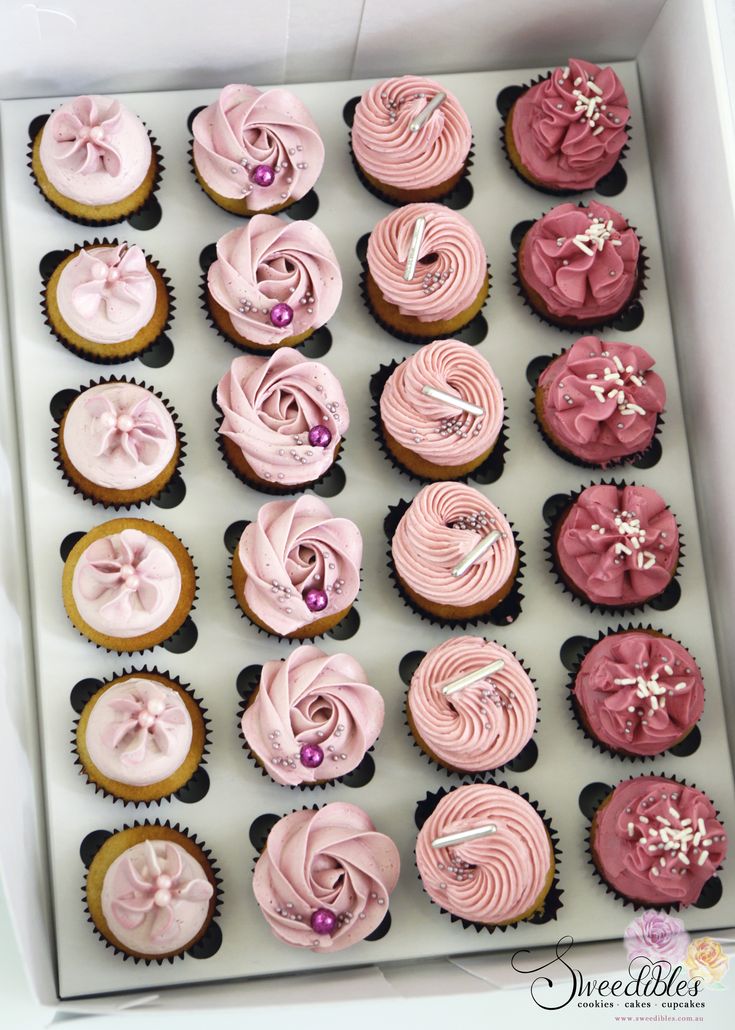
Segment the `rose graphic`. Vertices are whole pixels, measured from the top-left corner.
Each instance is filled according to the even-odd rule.
[[[673,967],[683,962],[690,942],[690,938],[681,920],[654,910],[647,910],[629,924],[624,935],[624,943],[629,959],[644,958],[653,962],[664,960],[670,962]]]
[[[721,982],[727,972],[730,960],[723,950],[719,942],[710,937],[701,937],[693,940],[688,946],[684,960],[685,965],[692,979],[697,978],[708,988],[720,989],[724,986]]]

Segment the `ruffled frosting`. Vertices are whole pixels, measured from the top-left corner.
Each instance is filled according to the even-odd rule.
[[[268,359],[247,355],[236,358],[218,384],[217,403],[224,416],[219,432],[237,445],[255,474],[278,485],[289,486],[314,481],[324,474],[334,462],[337,450],[349,426],[349,413],[342,388],[338,380],[325,364],[308,360],[293,349],[281,349]],[[310,444],[309,431],[317,426],[327,426],[332,439],[326,447]]]
[[[165,623],[178,604],[181,588],[181,574],[176,560],[170,550],[156,538],[136,529],[125,529],[120,533],[100,538],[89,544],[77,560],[72,579],[72,591],[74,602],[82,619],[97,632],[118,638],[136,637],[150,633]]]
[[[260,345],[276,346],[286,339],[304,334],[325,324],[334,313],[341,297],[342,279],[336,256],[324,233],[312,222],[301,220],[288,223],[273,215],[256,215],[243,226],[228,232],[216,242],[217,260],[210,266],[207,276],[208,288],[213,299],[227,311],[235,331],[248,340]],[[271,319],[272,309],[285,303],[292,309],[293,317],[288,325],[275,325]]]
[[[256,697],[243,713],[241,726],[246,742],[276,782],[286,785],[312,784],[346,774],[355,768],[375,741],[383,725],[384,703],[380,693],[368,684],[366,673],[358,662],[346,654],[328,655],[313,645],[302,645],[284,660],[269,661],[264,664]],[[305,764],[314,760],[314,746],[322,752],[323,760],[317,765]],[[304,757],[302,761],[302,748],[310,746]]]
[[[141,185],[150,167],[152,156],[152,147],[145,127],[138,117],[113,98],[100,96],[82,96],[64,104],[51,114],[43,129],[40,145],[40,159],[45,173],[52,185],[63,195],[82,204],[96,206],[116,203],[128,197]]]
[[[704,687],[701,673],[694,659],[683,646],[670,638],[643,631],[629,631],[607,635],[592,647],[583,660],[575,679],[573,694],[587,725],[597,739],[612,749],[639,755],[655,755],[673,746],[693,728],[702,714],[704,703]]]
[[[543,81],[529,88],[514,104],[512,118],[513,139],[523,166],[535,180],[553,189],[582,190],[591,188],[613,168],[628,138],[625,127],[631,115],[623,86],[611,67],[602,68],[582,60],[570,59],[568,66],[556,69]]]
[[[440,466],[460,466],[473,460],[491,449],[496,443],[502,424],[504,409],[502,388],[490,364],[473,347],[456,340],[445,340],[426,345],[399,364],[386,383],[380,398],[380,412],[383,425],[393,439],[428,461]],[[425,395],[422,390],[426,385],[483,408],[485,414],[477,416],[463,411],[444,401]]]
[[[400,862],[398,850],[390,838],[377,831],[366,813],[354,804],[330,803],[318,810],[299,811],[282,818],[269,833],[266,847],[256,864],[253,879],[253,891],[262,913],[276,937],[284,943],[325,953],[341,951],[362,940],[378,927],[385,916],[390,894],[398,881]],[[336,917],[333,932],[317,934],[311,927],[311,919],[317,911],[326,909]]]
[[[564,519],[555,542],[556,557],[563,573],[580,593],[594,603],[617,606],[641,604],[665,590],[675,571],[679,555],[679,535],[674,515],[667,509],[664,499],[653,489],[634,485],[621,487],[613,485],[592,485],[583,490]]]
[[[586,336],[576,341],[572,347],[550,363],[539,378],[538,388],[542,393],[543,418],[549,432],[555,440],[581,460],[601,465],[641,452],[649,446],[654,435],[658,415],[664,411],[666,400],[665,386],[660,376],[651,370],[655,360],[642,348],[634,345],[603,341],[593,336]]]
[[[398,208],[380,221],[370,235],[367,250],[367,261],[369,272],[386,301],[397,306],[401,314],[426,322],[450,320],[471,306],[482,289],[487,273],[487,258],[481,239],[474,228],[466,218],[441,204],[417,203]],[[425,227],[413,278],[407,282],[404,275],[417,217],[426,218]]]
[[[108,687],[94,703],[87,722],[85,733],[86,749],[94,765],[106,778],[134,786],[144,786],[165,780],[181,766],[188,754],[192,739],[192,723],[187,707],[177,692],[152,678],[132,677]]]
[[[366,173],[381,182],[403,189],[412,190],[436,186],[450,179],[463,168],[472,142],[471,126],[465,113],[455,96],[434,81],[410,75],[387,79],[372,86],[361,98],[355,110],[352,132],[352,147],[355,158]],[[445,99],[416,131],[411,131],[411,123],[438,93],[445,93]]]
[[[476,923],[494,925],[510,922],[530,911],[541,896],[554,858],[549,836],[542,819],[530,803],[508,788],[484,784],[460,786],[442,798],[419,832],[416,843],[416,861],[424,888],[434,902],[455,916]],[[432,847],[432,841],[459,832],[491,825],[497,827],[493,834],[474,840],[438,848]]]
[[[231,84],[224,87],[215,103],[208,106],[195,117],[192,128],[194,138],[193,153],[197,170],[204,181],[219,195],[234,199],[246,199],[249,210],[260,211],[298,201],[313,187],[321,172],[324,160],[324,147],[317,126],[305,105],[291,92],[278,88],[263,92],[250,85]],[[270,186],[261,186],[252,182],[251,173],[259,165],[267,165],[275,174]]]
[[[686,907],[697,901],[704,885],[726,858],[728,840],[713,804],[701,790],[659,776],[642,776],[623,782],[616,787],[609,801],[596,813],[592,839],[595,861],[602,876],[620,894],[633,900],[656,906],[675,903]]]
[[[516,657],[500,644],[477,637],[466,636],[447,640],[428,652],[413,675],[408,694],[408,707],[412,723],[417,733],[433,754],[449,767],[463,771],[484,771],[496,769],[517,756],[533,736],[538,710],[537,697],[531,680]],[[443,691],[443,687],[497,661],[503,661],[503,668],[447,695]]]
[[[460,483],[448,482],[427,485],[420,490],[400,521],[392,540],[392,555],[398,577],[418,595],[433,602],[459,608],[471,607],[488,599],[500,590],[512,576],[517,559],[517,550],[510,525],[498,508],[476,489]],[[478,544],[483,537],[496,530],[501,533],[501,537],[460,575],[454,576],[451,572]]]
[[[552,209],[533,224],[524,237],[519,258],[521,276],[527,287],[539,295],[549,312],[558,318],[572,318],[581,322],[603,319],[620,311],[633,293],[637,281],[640,244],[634,231],[617,211],[592,199],[587,206],[564,203]]]
[[[130,847],[114,860],[105,874],[102,889],[101,902],[104,918],[112,933],[125,948],[145,955],[162,955],[181,950],[199,934],[209,915],[210,903],[214,890],[201,864],[181,846],[170,841],[149,839]]]
[[[132,383],[110,382],[93,386],[81,393],[70,405],[63,422],[63,444],[70,463],[86,479],[102,487],[119,490],[131,490],[154,481],[172,461],[177,443],[177,434],[173,418],[163,402],[150,390]]]
[[[359,591],[362,554],[362,537],[356,525],[349,519],[334,517],[325,502],[315,496],[302,496],[293,501],[271,501],[260,507],[256,520],[245,527],[238,546],[238,556],[246,574],[245,601],[252,612],[277,634],[288,635],[319,620],[351,607]],[[303,596],[311,589],[324,591],[328,598],[326,608],[311,612]]]

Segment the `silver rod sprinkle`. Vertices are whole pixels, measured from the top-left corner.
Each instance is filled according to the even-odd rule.
[[[425,395],[441,401],[460,410],[467,412],[475,416],[482,416],[486,413],[483,408],[428,385],[424,385],[421,392]]]
[[[450,695],[487,677],[495,673],[500,671],[504,668],[505,662],[499,659],[462,677],[445,684],[441,689],[444,695]]]
[[[410,132],[417,132],[432,115],[437,108],[443,103],[446,98],[446,94],[442,92],[438,92],[410,123]]]
[[[441,848],[482,838],[496,833],[497,829],[496,825],[491,823],[481,827],[458,832],[442,837],[434,839],[431,846],[436,849]]]
[[[494,530],[480,541],[452,570],[452,576],[458,577],[464,574],[476,560],[482,556],[501,536],[500,531]]]
[[[405,281],[410,281],[414,276],[420,248],[423,238],[426,221],[425,216],[418,216],[415,222],[414,227],[413,236],[410,245],[403,277]]]

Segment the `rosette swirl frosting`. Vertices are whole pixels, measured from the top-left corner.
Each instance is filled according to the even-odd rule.
[[[210,296],[228,313],[234,330],[248,340],[260,345],[276,346],[288,338],[302,335],[325,324],[334,313],[341,297],[342,279],[336,256],[324,233],[313,223],[303,220],[286,223],[274,215],[255,215],[246,225],[228,232],[216,242],[217,260],[208,268],[207,279]],[[286,304],[294,316],[286,325],[275,324],[271,317],[276,306]]]
[[[592,845],[594,859],[603,878],[621,895],[648,905],[664,905],[672,903],[687,906],[697,901],[703,887],[725,859],[728,843],[726,834],[711,800],[700,790],[660,776],[640,776],[620,783],[614,790],[608,802],[598,809],[593,822]]]
[[[167,546],[153,536],[136,529],[126,529],[121,532],[95,540],[83,551],[75,565],[72,581],[73,598],[81,618],[96,631],[113,637],[128,638],[146,634],[163,625],[177,606],[181,590],[181,574],[176,559]]]
[[[254,895],[263,915],[277,938],[287,944],[326,953],[341,951],[361,941],[379,926],[385,916],[390,895],[399,879],[400,859],[397,847],[389,837],[377,831],[367,814],[354,804],[329,803],[317,810],[295,812],[280,819],[269,833],[266,847],[257,861],[253,877]]]
[[[471,126],[465,113],[455,96],[434,81],[410,75],[387,79],[372,86],[361,98],[355,110],[352,132],[352,147],[355,158],[366,173],[379,181],[407,190],[436,186],[450,179],[463,168],[472,142]],[[420,127],[412,132],[410,125],[439,92],[446,97]]]
[[[286,785],[313,784],[348,773],[358,765],[379,734],[384,721],[384,702],[379,692],[368,683],[365,671],[357,661],[345,654],[328,655],[315,646],[302,645],[285,659],[265,662],[256,696],[243,713],[241,725],[246,742],[276,782]]]
[[[196,167],[203,180],[219,195],[235,199],[246,198],[249,210],[261,211],[298,200],[312,188],[321,173],[324,160],[324,146],[317,127],[306,106],[291,92],[278,88],[263,92],[250,85],[231,84],[224,87],[216,101],[197,114],[192,125],[194,139],[193,152]],[[273,175],[269,185],[261,185],[251,177],[255,168],[267,165]]]
[[[473,347],[456,340],[445,340],[426,345],[399,364],[386,383],[380,398],[380,412],[383,425],[393,439],[432,463],[442,466],[460,466],[493,449],[502,425],[504,406],[502,388],[490,364]],[[423,394],[424,387],[429,387],[482,408],[484,413],[479,415],[467,413],[445,401]]]
[[[518,559],[518,554],[511,527],[499,509],[476,489],[457,482],[443,482],[423,486],[401,519],[393,537],[392,554],[397,574],[404,583],[420,596],[434,602],[460,608],[473,606],[486,600],[502,589],[514,574]],[[494,531],[500,532],[500,537],[461,574],[454,576],[453,571],[483,538]]]
[[[503,925],[531,913],[539,903],[554,864],[551,840],[541,817],[530,803],[509,788],[486,784],[472,784],[459,787],[443,796],[419,832],[416,843],[416,862],[424,888],[434,902],[455,916],[478,924]],[[447,836],[491,825],[495,827],[494,833],[476,839],[434,848],[432,842]]]
[[[665,386],[660,376],[651,370],[655,360],[642,348],[634,345],[603,341],[593,336],[586,336],[576,341],[573,346],[551,362],[538,379],[538,389],[543,392],[542,407],[544,422],[552,437],[581,460],[602,465],[647,449],[653,437],[659,414],[664,410],[666,399]]]
[[[362,537],[356,525],[346,518],[334,517],[326,503],[317,497],[304,495],[292,501],[271,501],[261,507],[255,520],[246,527],[239,542],[237,554],[246,575],[244,598],[252,612],[278,634],[286,635],[352,606],[359,590],[362,553]],[[305,596],[311,589],[325,592],[327,605],[312,611],[307,605]]]
[[[349,413],[342,388],[338,380],[325,364],[308,360],[292,349],[281,349],[268,359],[247,355],[234,359],[229,370],[220,381],[217,390],[217,403],[224,416],[219,432],[238,446],[252,469],[261,478],[286,487],[318,479],[331,467],[342,439],[349,426]],[[309,443],[309,431],[318,426],[327,426],[332,437],[326,447]]]
[[[638,605],[663,592],[674,574],[679,559],[679,536],[675,517],[668,509],[663,498],[652,487],[600,485],[591,486],[582,491],[563,520],[555,542],[556,556],[562,572],[577,590],[594,603],[617,606]]]
[[[177,443],[177,434],[173,418],[163,402],[151,391],[134,383],[110,382],[98,384],[84,391],[72,402],[64,418],[62,433],[63,445],[70,462],[86,479],[103,487],[120,490],[130,490],[151,482],[164,471],[173,458]]]
[[[440,204],[415,203],[396,209],[378,223],[370,235],[367,248],[367,263],[370,274],[386,301],[398,307],[401,314],[426,322],[450,320],[469,307],[480,293],[487,276],[487,258],[481,239],[469,221],[460,214]],[[403,278],[418,217],[425,217],[425,226],[413,277],[409,282]]]
[[[51,114],[43,129],[40,144],[40,159],[45,173],[52,185],[63,195],[82,204],[96,206],[116,203],[129,196],[141,185],[151,164],[152,147],[145,127],[138,117],[113,98],[100,96],[81,96],[63,105]]]
[[[704,687],[701,673],[694,659],[682,645],[668,637],[642,630],[609,634],[592,647],[583,660],[575,678],[573,696],[594,736],[612,749],[640,755],[655,755],[673,746],[689,733],[701,716],[704,705]]]
[[[618,312],[632,295],[637,283],[640,244],[635,232],[619,212],[592,199],[586,207],[567,203],[556,206],[534,223],[523,238],[519,258],[521,276],[527,287],[539,295],[549,312],[559,318],[573,318],[581,322],[605,318]]]
[[[581,190],[591,188],[613,168],[628,138],[625,128],[630,116],[627,97],[620,81],[611,67],[602,68],[585,61],[570,58],[568,66],[556,69],[543,81],[532,86],[516,101],[512,111],[512,132],[514,142],[523,166],[534,179],[554,189]]]
[[[517,658],[508,650],[497,643],[478,637],[465,636],[447,640],[428,652],[414,673],[408,693],[409,718],[417,733],[433,754],[450,767],[462,771],[486,771],[498,768],[518,755],[533,736],[538,710],[538,702],[532,681]],[[448,694],[442,689],[497,662],[503,663],[500,668]]]

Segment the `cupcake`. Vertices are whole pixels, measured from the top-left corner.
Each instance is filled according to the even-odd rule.
[[[506,151],[513,167],[526,182],[545,191],[568,193],[592,189],[611,171],[621,155],[629,137],[625,128],[630,116],[627,97],[620,81],[611,67],[601,68],[587,61],[570,58],[568,66],[556,69],[541,81],[527,88],[512,106],[505,121],[504,136]]]
[[[602,341],[592,335],[578,339],[571,348],[551,360],[538,379],[534,400],[537,424],[552,449],[572,462],[603,468],[632,459],[646,451],[653,441],[666,401],[665,385],[659,375],[651,370],[656,361],[642,348],[634,345]]]
[[[231,84],[224,87],[214,103],[202,109],[193,120],[193,166],[196,177],[204,192],[221,207],[232,213],[245,216],[257,213],[274,213],[288,207],[305,196],[315,184],[322,170],[324,159],[324,146],[317,127],[307,107],[291,92],[278,88],[263,92],[253,86],[241,84]]]
[[[512,590],[519,568],[520,558],[511,527],[504,515],[478,490],[461,483],[435,483],[422,488],[403,515],[393,536],[391,550],[397,584],[413,607],[423,614],[443,620],[468,620],[490,614]]]
[[[386,915],[390,895],[398,881],[400,866],[399,850],[389,837],[377,831],[366,812],[352,804],[335,802],[318,809],[302,810],[281,818],[270,831],[266,845],[256,863],[253,879],[253,892],[262,914],[276,938],[285,944],[327,954],[343,950],[363,940],[379,927]]]
[[[355,110],[351,138],[352,153],[359,174],[369,188],[391,202],[402,203],[439,200],[454,189],[467,168],[472,136],[469,120],[456,97],[434,81],[410,75],[387,79],[372,86],[361,98]]]
[[[641,906],[657,908],[668,906],[685,907],[696,903],[706,882],[712,877],[723,862],[727,852],[727,836],[711,800],[701,790],[662,776],[649,775],[636,777],[619,783],[597,808],[590,827],[590,852],[593,863],[601,879],[620,899]]]
[[[325,502],[314,496],[304,495],[293,501],[281,500],[269,502],[260,507],[256,520],[245,527],[232,559],[232,581],[235,597],[244,614],[254,623],[268,633],[292,639],[314,638],[325,633],[348,615],[359,590],[362,553],[362,537],[356,525],[349,519],[334,517]]]
[[[236,358],[217,386],[217,405],[222,414],[218,429],[219,444],[226,463],[241,480],[261,490],[290,492],[305,488],[325,475],[337,459],[344,435],[349,427],[349,413],[341,384],[325,364],[308,360],[295,351],[286,348],[267,358],[245,355]]]
[[[159,801],[170,796],[189,782],[203,760],[207,742],[207,728],[203,709],[192,693],[179,682],[155,671],[133,670],[106,683],[95,692],[84,707],[75,729],[75,748],[81,770],[89,782],[114,798],[133,803]]]
[[[182,445],[176,416],[158,394],[148,387],[124,380],[113,379],[84,388],[70,403],[61,419],[56,436],[58,462],[66,481],[86,498],[107,505],[130,505],[152,500],[164,490],[175,474],[182,458]]]
[[[216,244],[217,258],[208,269],[204,294],[206,307],[214,326],[228,341],[241,348],[268,353],[280,347],[293,347],[305,340],[332,317],[341,298],[342,278],[335,254],[324,233],[314,223],[303,221],[288,223],[269,215],[257,215],[244,226],[226,233]]]
[[[544,320],[558,327],[570,329],[594,328],[606,325],[622,313],[639,292],[643,277],[641,245],[635,231],[617,211],[592,199],[587,206],[564,203],[552,209],[532,224],[521,241],[517,255],[517,274],[521,292],[532,309]]]
[[[551,550],[553,565],[562,582],[575,597],[590,605],[613,610],[633,609],[650,602],[664,592],[675,576],[680,556],[679,532],[675,518],[660,495],[650,487],[610,483],[592,485],[569,499],[570,503],[555,520],[551,528]]]
[[[81,96],[63,104],[51,114],[32,142],[31,170],[38,187],[47,201],[61,213],[75,221],[103,225],[121,221],[141,208],[156,189],[159,172],[158,159],[144,124],[137,116],[114,98],[102,96]]]
[[[538,703],[533,681],[513,653],[497,643],[478,637],[464,636],[449,639],[427,652],[413,675],[407,695],[406,711],[409,727],[417,746],[438,765],[452,772],[471,773],[495,770],[517,757],[533,736],[538,714]]]
[[[137,824],[112,834],[103,843],[89,865],[86,882],[86,902],[91,920],[100,938],[124,955],[139,959],[160,961],[181,956],[205,935],[215,915],[219,881],[209,853],[193,838],[175,827],[156,824]]]
[[[456,479],[467,475],[484,463],[496,447],[502,427],[504,408],[502,388],[490,364],[475,348],[456,340],[444,340],[426,345],[398,365],[385,383],[379,401],[380,434],[387,450],[401,468],[413,475],[430,480]]]
[[[356,660],[345,654],[328,655],[315,646],[305,644],[300,646],[285,659],[265,662],[257,689],[250,696],[241,719],[241,730],[245,742],[255,760],[276,783],[291,786],[315,786],[349,773],[358,766],[377,738],[384,721],[384,704],[381,694],[369,684],[366,673]]]
[[[610,633],[593,645],[583,658],[574,675],[571,693],[573,709],[586,733],[604,749],[620,756],[653,756],[673,748],[689,735],[701,717],[704,706],[704,686],[701,673],[694,658],[681,644],[656,630],[639,628]]]
[[[364,287],[368,306],[379,324],[392,333],[413,342],[422,342],[450,337],[469,323],[481,310],[489,292],[489,277],[486,253],[480,237],[465,217],[439,204],[410,204],[391,213],[379,222],[370,235],[367,248],[367,263]]]
[[[77,248],[60,262],[44,286],[43,302],[49,326],[61,343],[80,356],[97,363],[119,363],[139,356],[153,345],[167,328],[172,307],[166,278],[155,262],[147,258],[138,246],[115,242],[109,245],[87,243]]]
[[[553,844],[545,822],[531,803],[508,787],[482,783],[461,786],[443,795],[419,831],[416,843],[416,862],[423,887],[433,902],[451,915],[477,927],[502,927],[528,920],[543,912],[554,880],[555,857]]]
[[[165,642],[183,625],[193,606],[196,590],[196,570],[187,549],[173,533],[156,523],[143,519],[124,517],[102,523],[84,535],[74,546],[65,561],[62,580],[63,601],[70,620],[80,633],[92,642],[111,651],[131,653],[148,649]]]

